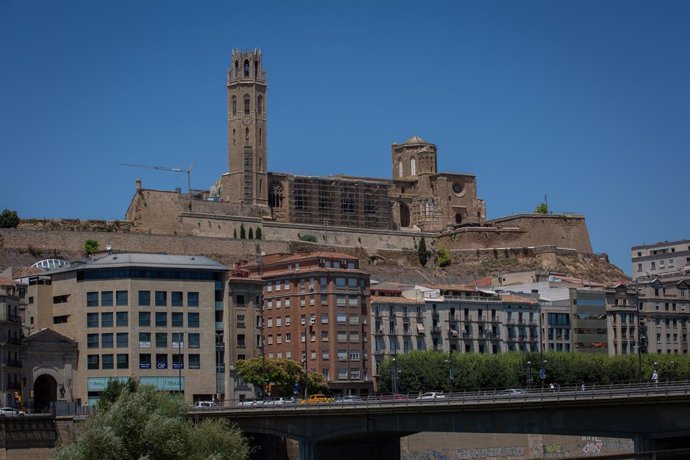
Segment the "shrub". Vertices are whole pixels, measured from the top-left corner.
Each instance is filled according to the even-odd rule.
[[[16,228],[18,225],[20,220],[16,211],[13,211],[8,209],[4,209],[0,215],[0,228]]]
[[[449,254],[446,248],[442,246],[441,246],[438,251],[437,262],[438,267],[442,268],[447,267],[451,265],[451,259]]]
[[[99,243],[95,240],[89,239],[87,239],[84,244],[84,248],[86,252],[90,254],[95,252],[97,251],[99,247]]]
[[[310,234],[306,234],[304,235],[299,235],[299,239],[302,241],[309,242],[317,242],[317,240],[316,236]]]

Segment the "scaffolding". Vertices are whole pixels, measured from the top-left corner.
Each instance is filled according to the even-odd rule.
[[[372,181],[359,178],[329,177],[312,177],[292,176],[289,182],[288,199],[289,218],[290,222],[313,224],[327,226],[339,226],[369,228],[392,228],[392,216],[390,196],[390,184],[385,181]],[[272,201],[285,205],[282,199]]]

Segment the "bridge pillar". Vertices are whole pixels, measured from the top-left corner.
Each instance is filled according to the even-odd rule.
[[[304,438],[300,438],[299,443],[299,460],[315,460],[314,453],[314,445],[310,439]]]

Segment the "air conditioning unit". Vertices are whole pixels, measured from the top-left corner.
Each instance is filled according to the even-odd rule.
[[[315,322],[315,318],[311,318],[310,321],[310,325],[314,325],[316,321]]]

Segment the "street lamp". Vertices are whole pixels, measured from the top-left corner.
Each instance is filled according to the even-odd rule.
[[[28,377],[28,386],[29,404],[29,408],[32,409],[33,407],[33,400],[32,396],[33,392],[33,366],[31,362],[30,351],[30,342],[31,332],[35,327],[33,324],[28,326],[22,326],[22,329],[27,329],[27,351]]]
[[[397,365],[397,356],[393,354],[392,361],[392,392],[394,395],[398,393],[397,384],[397,372],[398,374]]]
[[[531,383],[531,361],[527,361],[527,387],[529,390]]]
[[[304,379],[305,377],[304,386],[304,400],[308,399],[308,328],[307,317],[305,313],[304,320],[304,343],[305,341],[304,350]]]

